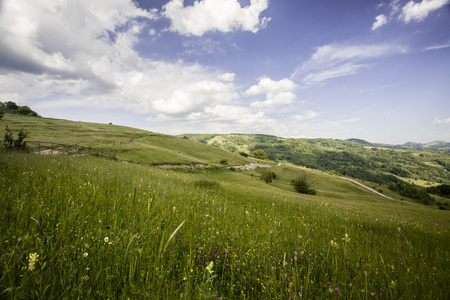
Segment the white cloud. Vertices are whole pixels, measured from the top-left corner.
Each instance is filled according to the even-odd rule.
[[[401,19],[406,23],[413,21],[419,22],[424,20],[430,13],[444,6],[449,3],[449,0],[424,0],[421,2],[417,3],[413,1],[409,1],[402,9],[400,16],[400,20]]]
[[[374,31],[384,25],[388,23],[388,21],[387,17],[383,14],[380,15],[379,15],[375,18],[376,20],[373,24],[371,30]]]
[[[406,48],[398,45],[383,44],[377,45],[356,45],[334,44],[330,44],[319,47],[309,60],[304,63],[291,75],[291,79],[303,74],[303,83],[307,86],[318,85],[322,84],[329,79],[355,74],[359,69],[370,66],[366,64],[360,64],[359,62],[400,53],[404,53],[408,50]]]
[[[221,74],[197,64],[186,64],[181,61],[173,63],[142,58],[133,48],[139,42],[138,37],[144,30],[147,21],[155,19],[155,12],[139,9],[132,0],[78,0],[61,1],[53,0],[4,0],[0,12],[0,46],[0,70],[6,75],[0,75],[0,98],[22,103],[26,103],[36,99],[52,96],[83,100],[104,107],[122,107],[135,112],[174,115],[187,114],[230,101],[236,97],[233,84],[234,73]]]
[[[303,121],[307,120],[312,119],[320,115],[322,113],[318,113],[313,111],[304,111],[299,115],[295,115],[294,118],[298,120]]]
[[[444,44],[431,46],[427,47],[421,51],[437,50],[441,49],[448,48],[450,47],[450,41]]]
[[[259,81],[258,85],[255,85],[246,90],[242,95],[246,97],[256,96],[264,94],[266,95],[266,101],[256,101],[251,103],[251,107],[261,108],[266,107],[272,107],[291,103],[295,99],[296,95],[290,92],[298,86],[295,83],[289,79],[286,78],[279,81],[275,81],[269,78],[265,77]]]
[[[435,117],[432,122],[434,124],[450,124],[450,118],[444,119],[442,120],[437,117]]]
[[[214,106],[220,103],[226,103],[231,101],[237,96],[234,92],[234,88],[232,84],[225,84],[221,82],[204,80],[184,87],[185,88],[174,91],[171,97],[166,100],[162,99],[157,100],[152,103],[152,107],[157,111],[164,114],[171,115],[188,114]]]
[[[184,0],[170,0],[163,8],[163,15],[171,20],[170,30],[183,35],[192,35],[201,36],[209,31],[230,32],[236,30],[250,31],[256,33],[260,28],[265,28],[270,18],[264,17],[260,19],[260,14],[268,8],[268,0],[251,0],[249,6],[241,7],[239,0],[203,0],[195,1],[192,6],[184,6]]]
[[[223,81],[233,82],[235,77],[235,73],[222,73],[224,74],[220,74],[216,77],[220,80]]]

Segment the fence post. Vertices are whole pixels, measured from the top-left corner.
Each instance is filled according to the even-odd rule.
[[[79,143],[77,143],[76,146],[76,152],[78,155],[79,151]]]
[[[40,152],[40,142],[38,142],[38,154],[42,154]]]
[[[51,154],[53,154],[53,143],[51,143]]]

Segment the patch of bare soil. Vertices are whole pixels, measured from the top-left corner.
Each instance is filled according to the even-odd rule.
[[[36,154],[45,155],[53,155],[68,154],[64,151],[56,150],[47,149],[45,150],[35,152]]]
[[[276,165],[267,164],[257,163],[252,163],[245,165],[241,166],[237,166],[227,167],[229,170],[229,168],[233,168],[240,171],[247,171],[254,170],[258,168],[271,168],[277,166],[282,166],[282,164],[280,163]]]

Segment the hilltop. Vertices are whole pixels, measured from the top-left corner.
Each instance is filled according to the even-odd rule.
[[[50,118],[5,114],[0,123],[0,132],[3,133],[6,125],[11,129],[17,131],[23,128],[28,134],[28,145],[37,151],[37,141],[44,147],[50,148],[53,142],[55,148],[62,148],[59,144],[70,145],[73,150],[75,143],[84,148],[90,148],[101,151],[111,155],[115,154],[116,159],[146,165],[181,164],[195,165],[200,164],[220,164],[220,160],[225,160],[231,165],[241,165],[249,163],[254,160],[227,151],[179,137],[161,134],[138,129],[110,124],[102,124],[70,121]]]

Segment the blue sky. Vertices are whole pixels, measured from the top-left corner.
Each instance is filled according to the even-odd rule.
[[[0,101],[13,101],[21,105],[27,105],[45,117],[124,125],[167,134],[200,133],[261,133],[293,138],[359,138],[374,142],[397,144],[409,141],[424,142],[439,140],[450,141],[450,0],[388,0],[384,1],[334,0],[307,1],[299,0],[149,0],[1,0],[0,5]]]

